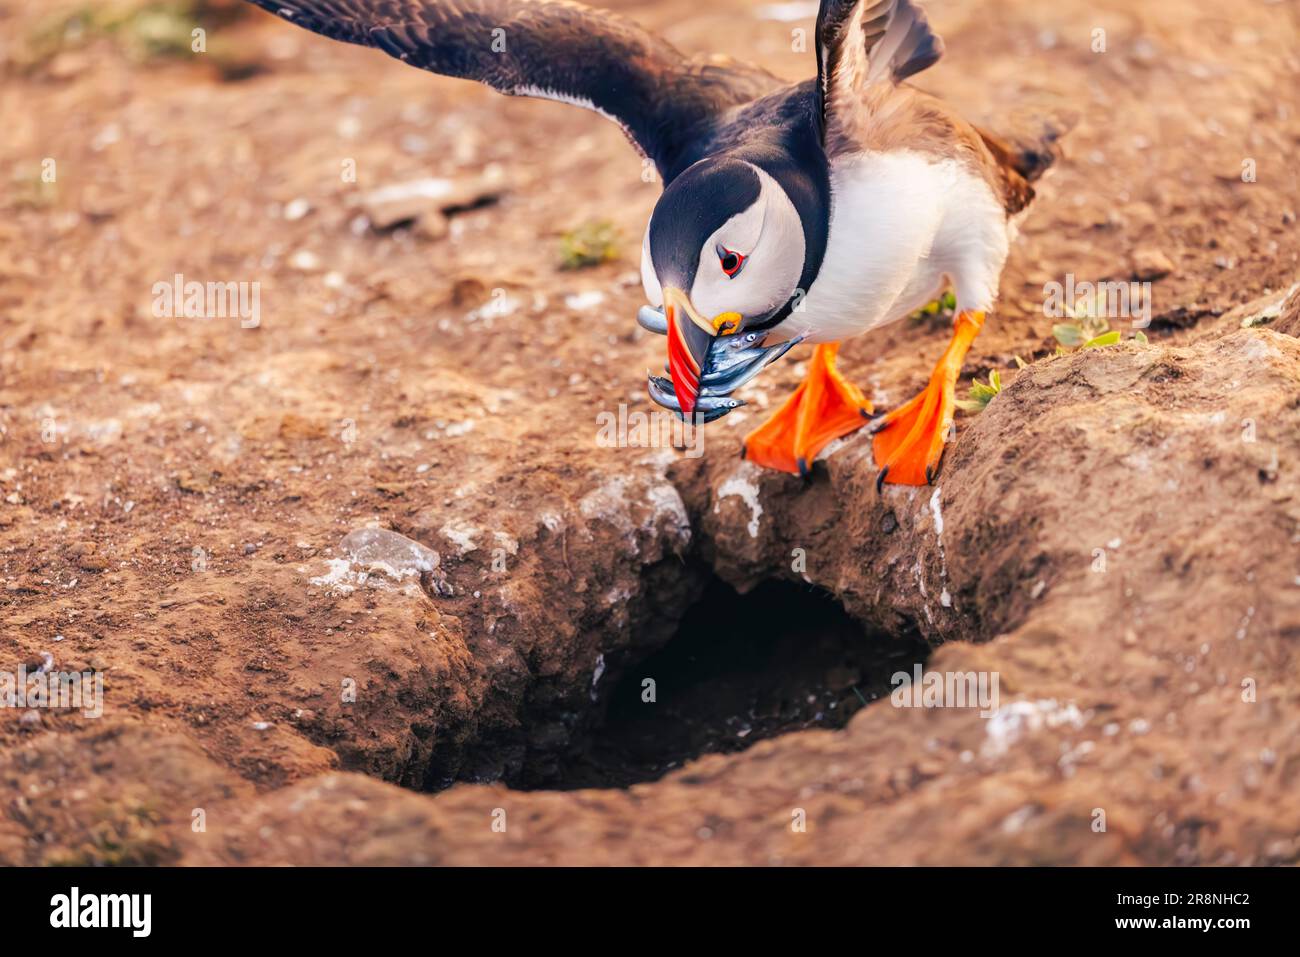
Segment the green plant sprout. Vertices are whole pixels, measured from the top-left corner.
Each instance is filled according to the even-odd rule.
[[[982,411],[993,397],[1001,392],[1003,387],[999,370],[992,370],[989,375],[987,383],[983,383],[978,380],[974,380],[971,385],[966,399],[960,399],[955,401],[956,406],[964,411],[971,413],[978,413]],[[1028,367],[1028,363],[1018,355],[1012,356],[1018,369],[1022,370]]]
[[[1108,320],[1104,314],[1105,296],[1099,293],[1093,299],[1081,298],[1074,307],[1064,306],[1067,316],[1075,321],[1055,324],[1051,331],[1058,344],[1056,355],[1062,355],[1076,348],[1097,348],[1118,344],[1122,339],[1122,331],[1110,329]],[[1140,329],[1134,332],[1133,340],[1147,345],[1147,337]]]
[[[910,318],[914,321],[923,321],[932,317],[942,315],[952,315],[956,309],[956,301],[954,293],[950,290],[946,290],[939,298],[931,302],[914,313]]]
[[[955,400],[955,405],[964,411],[972,413],[982,412],[991,399],[1003,389],[999,370],[994,370],[989,373],[987,383],[981,382],[977,379],[973,381],[969,389],[968,398]]]
[[[608,221],[601,220],[585,223],[561,235],[561,268],[568,270],[590,267],[617,260],[619,256],[619,246],[620,236],[616,227]]]

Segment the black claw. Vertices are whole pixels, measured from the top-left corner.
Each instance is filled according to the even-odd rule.
[[[740,453],[740,458],[744,461],[747,457],[747,445],[742,442]]]
[[[888,474],[889,470],[889,466],[885,466],[879,471],[876,481],[876,489],[878,494],[882,494],[883,490],[883,485]]]
[[[933,485],[934,473],[931,466],[927,464],[925,471],[927,485]]]
[[[810,470],[805,459],[802,457],[798,457],[796,462],[801,478],[806,480],[810,478]]]

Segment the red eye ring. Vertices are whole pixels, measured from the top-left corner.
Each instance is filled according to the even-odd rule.
[[[723,272],[730,278],[734,278],[739,272],[748,258],[719,244],[715,248]]]

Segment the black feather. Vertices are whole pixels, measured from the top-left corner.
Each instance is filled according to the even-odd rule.
[[[586,102],[617,121],[641,152],[654,160],[666,181],[685,149],[727,110],[762,97],[784,84],[759,68],[737,63],[704,62],[685,57],[670,44],[619,16],[562,0],[248,0],[298,25],[336,40],[375,47],[407,63],[439,74],[475,80],[509,95],[554,95]]]

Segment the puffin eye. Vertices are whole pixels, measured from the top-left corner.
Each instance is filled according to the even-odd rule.
[[[726,248],[720,244],[715,247],[722,270],[730,278],[734,278],[742,268],[747,257]]]

